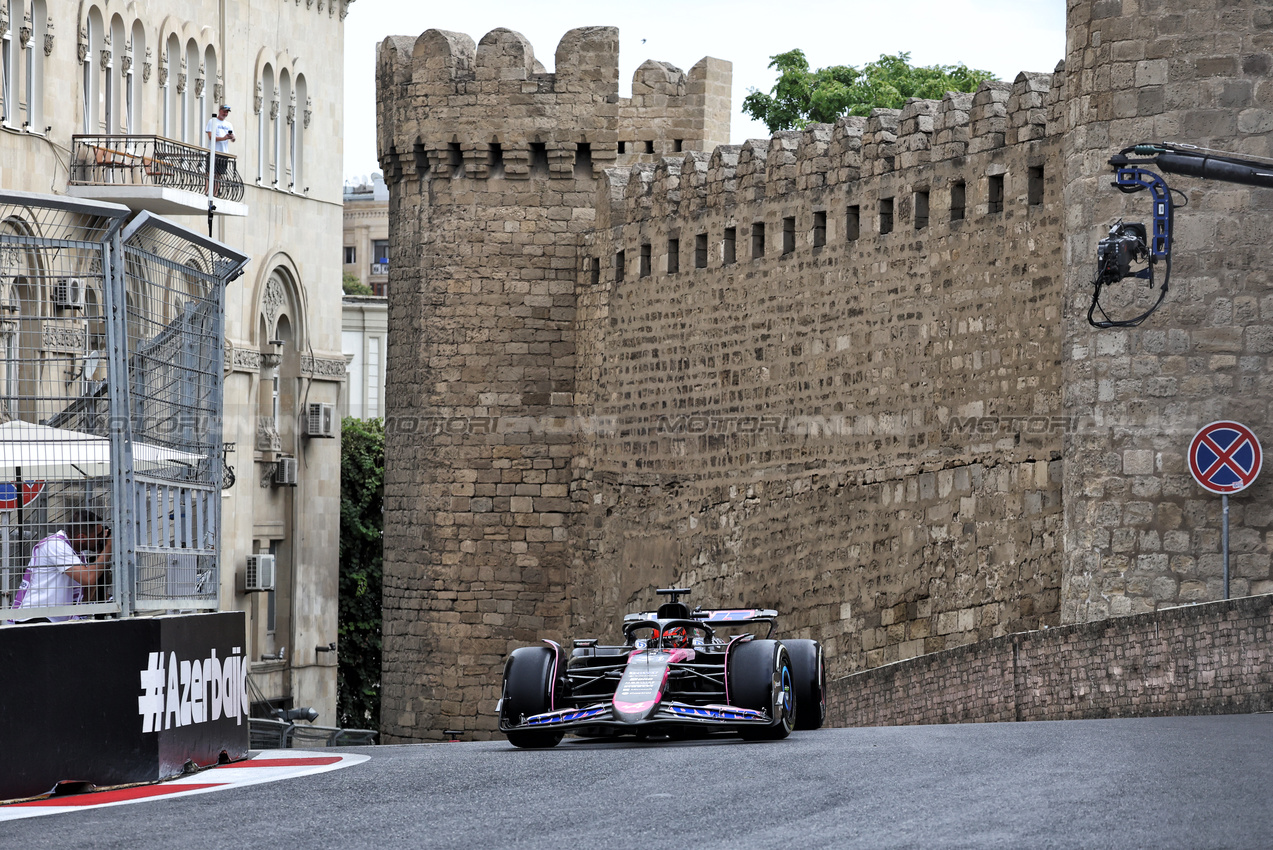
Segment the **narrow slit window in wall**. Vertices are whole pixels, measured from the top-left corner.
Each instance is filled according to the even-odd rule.
[[[529,167],[532,174],[546,174],[549,170],[548,158],[546,148],[546,143],[538,142],[532,142],[530,145],[530,160]]]
[[[621,250],[615,253],[615,279],[616,283],[624,281],[626,261],[625,258],[625,252]]]
[[[813,247],[820,247],[825,246],[826,242],[826,211],[815,211],[813,221]]]
[[[590,143],[585,142],[577,143],[574,167],[574,177],[587,177],[591,176],[592,170],[592,159]]]
[[[651,273],[651,245],[647,243],[640,246],[640,263],[639,276],[643,278],[648,277]]]
[[[462,175],[463,171],[463,158],[461,146],[459,142],[450,142],[448,148],[448,163],[452,170],[451,177],[458,177]]]
[[[706,268],[708,257],[708,244],[707,233],[696,235],[695,242],[695,268]]]
[[[1044,190],[1044,166],[1031,166],[1028,170],[1028,204],[1032,206],[1043,204]]]
[[[925,189],[914,193],[914,205],[913,209],[914,227],[917,231],[927,228],[929,221],[929,191]]]
[[[992,214],[1003,213],[1004,181],[1004,175],[999,175],[990,175],[987,180],[988,194],[988,202],[987,213]]]
[[[847,208],[845,224],[846,223],[845,237],[846,235],[846,241],[858,240],[860,233],[860,205],[851,205]]]
[[[722,245],[722,257],[724,265],[729,265],[736,262],[736,227],[729,227],[724,230]]]
[[[765,224],[762,222],[757,222],[752,224],[752,258],[755,259],[763,258],[765,254]]]
[[[591,284],[595,286],[600,283],[600,267],[601,265],[600,258],[595,257],[591,259],[591,268],[590,272]]]
[[[795,249],[795,218],[794,217],[784,217],[783,222],[783,237],[782,252],[784,255],[793,253]]]
[[[959,221],[965,219],[966,189],[966,185],[964,181],[956,181],[951,184],[950,207],[950,221]]]
[[[886,234],[891,233],[893,229],[894,207],[894,198],[881,198],[879,201],[879,234]]]
[[[679,273],[679,239],[669,238],[668,242],[667,263],[667,274],[675,274]]]

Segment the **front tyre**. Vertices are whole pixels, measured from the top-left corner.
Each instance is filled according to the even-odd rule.
[[[730,654],[729,679],[731,704],[768,713],[773,720],[768,727],[747,727],[739,731],[746,740],[777,740],[787,737],[794,727],[796,712],[796,697],[792,667],[789,654],[780,642],[768,640],[753,640],[741,644]]]
[[[520,724],[526,718],[552,710],[552,689],[557,658],[553,650],[544,646],[515,648],[506,661],[503,680],[500,725],[511,743],[518,748],[551,748],[563,739],[563,732],[546,729],[511,730],[504,727]]]
[[[825,721],[826,707],[826,677],[822,647],[816,640],[783,640],[790,657],[794,683],[795,699],[798,709],[794,726],[798,730],[811,730],[820,728]]]

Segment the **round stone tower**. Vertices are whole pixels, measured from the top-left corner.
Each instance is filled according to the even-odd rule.
[[[574,516],[570,472],[579,434],[574,426],[576,285],[581,235],[593,227],[598,175],[610,165],[627,165],[678,150],[707,150],[728,140],[730,64],[706,58],[686,74],[665,63],[648,62],[638,70],[631,99],[618,97],[618,31],[612,27],[570,30],[557,47],[555,73],[546,72],[521,34],[497,28],[476,44],[463,34],[429,30],[417,38],[390,37],[380,44],[377,77],[379,152],[389,189],[391,215],[384,570],[383,734],[386,741],[440,739],[445,728],[463,729],[480,738],[495,730],[501,659],[512,646],[562,634],[568,613],[566,592]]]
[[[1087,323],[1098,242],[1116,219],[1151,223],[1148,192],[1126,196],[1111,187],[1110,156],[1135,143],[1166,141],[1268,157],[1273,126],[1273,85],[1269,35],[1273,11],[1257,0],[1226,2],[1071,0],[1068,5],[1066,184],[1066,341],[1063,367],[1067,411],[1078,421],[1066,444],[1064,487],[1066,542],[1062,619],[1072,623],[1222,598],[1221,501],[1193,483],[1185,459],[1191,436],[1202,426],[1219,418],[1244,421],[1273,446],[1273,283],[1269,191],[1166,174],[1167,183],[1187,196],[1188,205],[1175,210],[1170,291],[1160,309],[1139,327],[1097,330]],[[1231,501],[1232,596],[1273,591],[1270,561],[1273,479],[1267,476]],[[1152,304],[1158,293],[1141,282],[1123,281],[1102,298],[1113,317],[1135,317]]]

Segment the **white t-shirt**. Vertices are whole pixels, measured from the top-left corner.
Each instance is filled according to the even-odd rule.
[[[78,604],[83,596],[83,587],[66,573],[69,568],[83,564],[82,560],[72,547],[64,532],[59,531],[38,542],[33,550],[31,560],[14,600],[14,609],[24,609]],[[69,616],[49,618],[55,621],[74,619]]]
[[[206,125],[205,133],[211,134],[211,138],[215,140],[220,137],[225,136],[233,132],[233,128],[230,122],[213,116]],[[215,142],[215,148],[217,152],[229,152],[229,140]],[[207,137],[205,137],[205,143],[207,143]]]

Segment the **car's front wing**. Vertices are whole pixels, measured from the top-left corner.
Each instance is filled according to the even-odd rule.
[[[715,727],[724,730],[772,725],[773,720],[767,712],[720,704],[700,705],[672,701],[661,703],[643,719],[636,721],[620,719],[610,702],[598,703],[586,707],[557,710],[532,716],[517,724],[508,724],[501,715],[500,731],[548,728],[566,730],[573,728],[605,726],[619,729],[674,725],[681,726]]]

